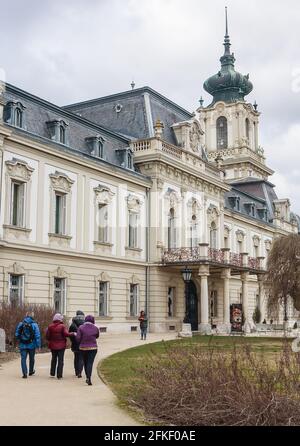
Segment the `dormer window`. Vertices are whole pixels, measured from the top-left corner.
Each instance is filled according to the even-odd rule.
[[[50,121],[46,122],[50,135],[51,140],[58,142],[65,145],[68,144],[67,131],[68,123],[67,123],[63,120],[52,120],[54,121]]]
[[[230,196],[232,197],[228,197],[229,202],[231,206],[234,210],[239,212],[240,210],[240,197],[234,196]]]
[[[24,126],[24,111],[26,107],[20,102],[11,101],[6,104],[4,111],[4,121],[7,123],[12,125],[16,127],[23,128]]]
[[[124,149],[120,149],[116,150],[116,152],[118,155],[120,159],[121,165],[123,167],[132,170],[134,169],[133,156],[133,152],[130,148],[126,148]]]
[[[247,211],[250,216],[255,217],[255,204],[251,202],[249,203],[245,203],[245,205],[244,205]]]
[[[260,218],[266,221],[267,221],[268,216],[267,212],[267,208],[259,208],[261,209],[257,209],[258,214]]]
[[[104,146],[105,140],[102,136],[98,135],[98,136],[89,137],[85,139],[86,143],[87,144],[89,153],[95,157],[103,159],[104,157]]]

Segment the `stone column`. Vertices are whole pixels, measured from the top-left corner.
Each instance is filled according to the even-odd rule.
[[[241,274],[242,286],[242,307],[244,318],[244,323],[243,328],[245,333],[250,333],[251,331],[251,319],[249,315],[248,291],[248,283],[249,273],[245,272]]]
[[[211,325],[209,322],[209,302],[208,287],[209,265],[201,265],[199,269],[198,275],[200,276],[201,284],[201,322],[199,325],[199,331],[203,334],[211,334]]]
[[[230,284],[231,270],[229,269],[224,269],[221,276],[223,280],[223,324],[221,324],[219,328],[218,326],[220,332],[229,333],[231,332],[230,315]]]

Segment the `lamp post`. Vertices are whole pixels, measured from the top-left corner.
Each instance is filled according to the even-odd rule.
[[[185,285],[185,316],[183,322],[184,323],[190,323],[188,312],[188,285],[191,280],[192,272],[193,271],[186,266],[184,270],[181,271],[182,275]]]

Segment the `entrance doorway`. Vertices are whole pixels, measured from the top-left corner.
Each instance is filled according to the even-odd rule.
[[[198,303],[197,290],[195,285],[193,281],[188,282],[187,295],[187,312],[188,320],[190,321],[192,330],[194,331],[198,331]]]

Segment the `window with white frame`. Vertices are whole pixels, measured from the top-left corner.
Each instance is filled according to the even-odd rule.
[[[134,317],[137,316],[138,312],[138,284],[130,284],[130,307],[129,312],[130,310],[130,316]]]
[[[98,204],[98,214],[97,218],[98,228],[98,241],[104,243],[108,242],[108,205],[103,203],[99,203],[101,204]]]
[[[18,181],[12,180],[11,185],[11,209],[10,224],[14,226],[21,227],[25,227],[25,192],[26,184]]]
[[[129,211],[128,214],[128,247],[133,248],[137,248],[138,246],[138,214],[135,212]]]
[[[10,274],[9,277],[9,303],[12,305],[18,305],[22,304],[23,300],[24,284],[24,275],[18,275]]]
[[[217,306],[218,302],[218,297],[217,290],[212,290],[210,294],[210,317],[212,317],[213,318],[218,316],[218,310]]]
[[[55,225],[54,230],[55,234],[62,235],[66,234],[66,205],[67,195],[59,192],[55,191],[55,211],[54,209],[55,217]]]
[[[54,278],[54,299],[53,297],[54,303],[54,308],[56,313],[59,313],[64,314],[65,312],[66,290],[66,279],[64,278]]]
[[[108,314],[108,292],[109,284],[108,282],[100,281],[99,284],[99,316],[107,316]]]
[[[192,217],[191,221],[190,232],[190,242],[189,246],[192,248],[197,247],[199,243],[198,230],[198,223],[197,216],[194,214]]]
[[[176,288],[174,287],[168,287],[168,317],[174,317],[175,313],[175,292]]]
[[[217,119],[216,123],[217,141],[217,148],[218,150],[227,149],[228,145],[228,128],[227,121],[226,117],[222,116]]]

